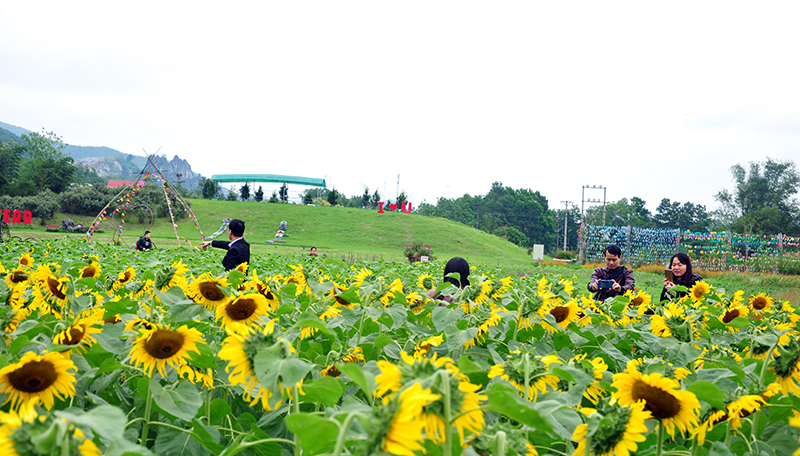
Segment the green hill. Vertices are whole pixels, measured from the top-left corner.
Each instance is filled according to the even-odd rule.
[[[305,254],[311,246],[318,247],[319,253],[340,259],[353,257],[368,260],[401,261],[406,244],[417,242],[431,245],[436,258],[444,259],[454,256],[462,256],[473,262],[494,265],[527,265],[532,262],[526,250],[495,236],[445,219],[428,217],[412,213],[379,213],[375,210],[337,207],[318,207],[288,204],[216,201],[193,199],[189,201],[197,216],[200,227],[207,236],[217,230],[225,217],[244,219],[247,227],[245,236],[251,244],[252,254]],[[159,248],[172,248],[178,245],[170,220],[160,218],[153,224],[152,237]],[[189,217],[178,222],[178,234],[188,239],[195,245],[199,244],[200,235]],[[124,226],[124,239],[130,246],[145,229],[129,217]],[[289,223],[285,243],[266,244],[267,239],[272,241],[282,219]],[[42,228],[37,226],[31,231],[12,233],[24,236],[46,236],[61,237],[62,233],[44,233]],[[107,222],[103,233],[95,234],[95,240],[103,242],[110,240],[112,228]],[[89,226],[93,218],[57,214],[56,221],[68,217]],[[227,239],[224,234],[218,239]]]

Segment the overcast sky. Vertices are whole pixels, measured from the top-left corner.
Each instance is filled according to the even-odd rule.
[[[0,120],[35,131],[53,130],[69,144],[108,147],[143,156],[143,150],[184,158],[201,174],[242,173],[280,174],[322,178],[345,195],[362,194],[365,186],[393,200],[398,178],[413,204],[488,192],[492,182],[541,192],[556,209],[567,199],[580,206],[582,185],[606,185],[608,202],[639,195],[653,211],[662,198],[717,207],[713,194],[732,185],[730,165],[772,159],[800,159],[800,2],[649,2],[421,1],[372,1],[228,2],[81,2],[3,1],[0,5]],[[588,191],[584,198],[602,197],[602,192]]]

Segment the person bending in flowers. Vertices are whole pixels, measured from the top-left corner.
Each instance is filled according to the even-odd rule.
[[[595,292],[594,299],[601,302],[608,298],[623,294],[628,290],[633,290],[635,285],[634,275],[632,270],[620,265],[621,256],[621,249],[616,245],[608,245],[604,251],[604,256],[606,267],[595,269],[588,285],[588,290]]]

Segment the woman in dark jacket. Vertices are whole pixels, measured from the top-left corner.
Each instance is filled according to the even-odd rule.
[[[690,257],[685,253],[680,252],[674,255],[671,260],[670,265],[674,277],[672,281],[667,278],[664,279],[664,287],[661,294],[661,301],[668,300],[672,298],[680,298],[686,295],[686,292],[675,291],[671,291],[672,288],[679,285],[684,286],[689,290],[696,282],[704,280],[699,274],[693,273]]]
[[[470,267],[467,261],[460,257],[454,257],[447,262],[444,269],[444,281],[450,283],[456,287],[462,289],[471,284],[468,279],[470,271]],[[438,300],[449,302],[453,300],[448,296],[436,293],[436,289],[432,289],[428,294],[428,296]],[[460,276],[460,281],[452,277],[447,277],[447,275],[452,273],[458,273]]]

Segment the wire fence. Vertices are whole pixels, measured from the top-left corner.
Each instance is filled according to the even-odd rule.
[[[800,237],[788,236],[784,234],[768,235],[752,235],[727,232],[693,232],[676,229],[667,229],[586,225],[581,231],[581,258],[586,262],[602,262],[605,247],[611,244],[617,244],[622,250],[627,262],[634,265],[657,264],[665,265],[676,252],[687,252],[693,259],[693,267],[713,271],[769,272],[800,274]]]

